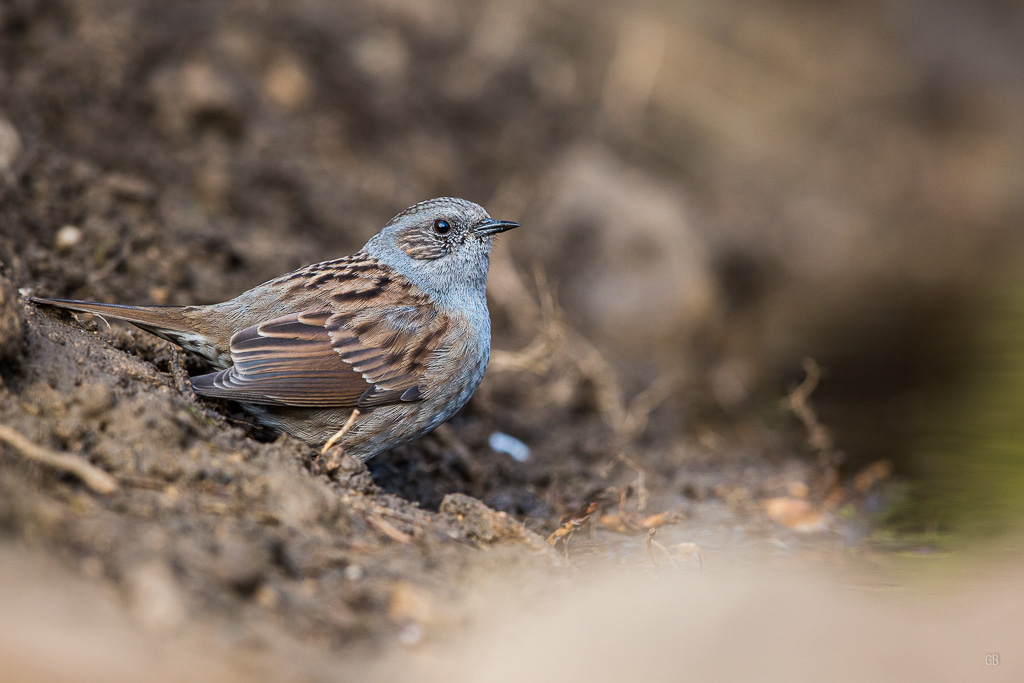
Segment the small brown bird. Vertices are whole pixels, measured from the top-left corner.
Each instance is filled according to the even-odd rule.
[[[258,286],[225,303],[199,306],[130,306],[71,300],[32,298],[36,303],[125,320],[207,359],[219,371],[190,378],[196,393],[238,401],[260,422],[314,444],[339,442],[347,453],[362,460],[424,434],[446,421],[468,401],[482,380],[490,355],[490,321],[485,294],[492,237],[520,224],[492,219],[481,206],[460,198],[439,198],[421,202],[398,214],[356,254],[304,267]]]

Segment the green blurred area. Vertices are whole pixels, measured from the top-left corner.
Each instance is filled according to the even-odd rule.
[[[889,512],[889,523],[904,533],[931,532],[955,544],[983,541],[1008,533],[1019,533],[1024,525],[1024,260],[1016,259],[992,273],[974,294],[973,325],[948,349],[958,355],[947,367],[959,367],[958,375],[951,378],[945,391],[927,398],[927,408],[920,420],[921,435],[911,444],[907,462],[916,474],[904,499]]]

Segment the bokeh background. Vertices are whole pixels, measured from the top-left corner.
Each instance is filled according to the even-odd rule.
[[[754,498],[779,488],[797,467],[820,502],[874,463],[887,462],[886,489],[858,510],[857,541],[880,529],[933,549],[970,548],[1019,536],[1024,514],[1024,12],[1019,2],[953,0],[845,2],[617,2],[231,1],[6,0],[0,4],[0,264],[10,300],[17,287],[42,295],[137,303],[183,304],[217,302],[291,268],[354,251],[395,212],[428,197],[456,194],[482,203],[493,216],[523,222],[495,248],[490,289],[497,366],[453,434],[371,466],[374,478],[389,491],[436,510],[443,493],[464,491],[548,530],[603,485],[595,469],[626,445],[667,501],[736,500],[718,484],[741,481]],[[780,402],[810,368],[821,368],[812,406],[829,439],[816,444]],[[476,458],[495,428],[525,441],[536,455],[529,471]],[[19,384],[18,365],[40,362],[11,344],[4,377],[8,416],[37,400]],[[37,410],[25,427],[52,446],[75,444]],[[135,334],[114,343],[164,367],[168,352]],[[0,506],[10,536],[24,538],[31,514]]]

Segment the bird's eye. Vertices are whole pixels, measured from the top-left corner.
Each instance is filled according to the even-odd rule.
[[[446,220],[442,219],[438,219],[433,222],[433,228],[436,233],[440,235],[445,235],[450,232],[451,228],[451,224]]]

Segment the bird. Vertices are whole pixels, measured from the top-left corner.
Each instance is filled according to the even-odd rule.
[[[32,303],[123,320],[205,359],[215,371],[189,378],[195,394],[236,401],[261,424],[327,449],[337,442],[345,453],[363,461],[433,430],[464,406],[482,381],[490,355],[491,327],[485,292],[493,237],[521,225],[517,222],[492,219],[481,205],[460,198],[444,197],[420,202],[397,214],[355,254],[307,266],[267,281],[221,304],[185,306],[134,306],[87,301],[31,297]]]

